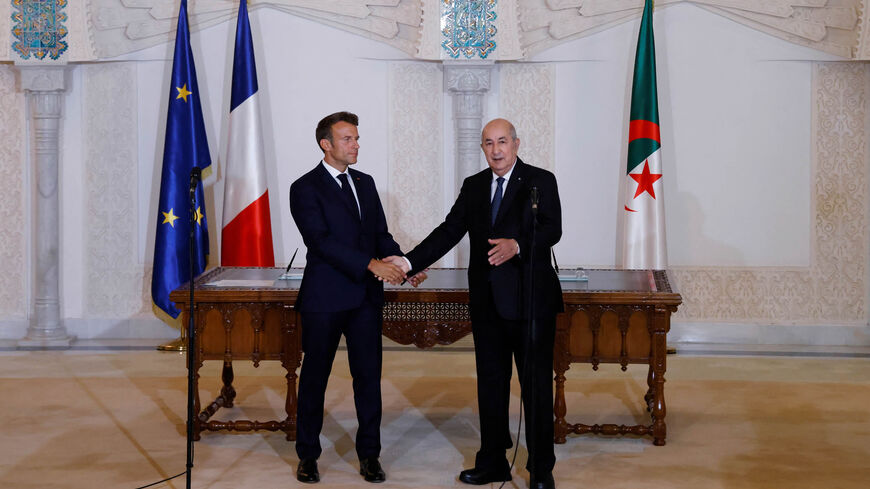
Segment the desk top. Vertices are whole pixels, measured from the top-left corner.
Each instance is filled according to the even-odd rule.
[[[581,302],[652,302],[676,305],[681,304],[681,296],[671,287],[665,270],[635,270],[585,269],[588,280],[580,281],[575,278],[560,281],[566,303]],[[226,267],[217,267],[197,277],[195,287],[197,299],[205,301],[226,301],[228,295],[238,299],[257,301],[270,300],[294,301],[301,283],[302,269],[291,269],[292,279],[279,279],[284,272],[282,268]],[[385,290],[386,300],[394,302],[431,301],[446,301],[467,302],[467,274],[465,269],[433,269],[428,270],[428,279],[416,289],[407,284],[396,286],[386,284]],[[172,293],[172,301],[186,301],[186,284]]]

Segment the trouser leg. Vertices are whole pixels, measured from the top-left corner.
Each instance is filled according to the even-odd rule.
[[[523,322],[518,334],[513,335],[516,354],[517,369],[519,373],[522,390],[523,402],[525,406],[526,442],[529,453],[527,468],[530,472],[551,472],[555,463],[553,439],[553,346],[555,330],[555,318],[543,318],[537,320],[534,329],[537,334],[533,337],[529,336],[527,323]]]
[[[507,466],[505,450],[512,446],[509,424],[510,381],[512,373],[510,348],[503,329],[494,312],[484,321],[475,322],[472,328],[475,350],[475,358],[477,378],[477,389],[481,439],[481,446],[476,458],[475,467],[500,469]]]
[[[343,313],[301,313],[302,333],[302,344],[304,355],[300,374],[297,410],[297,431],[296,450],[299,458],[318,458],[322,451],[319,438],[323,423],[325,392],[341,333],[340,323]]]
[[[365,303],[352,314],[345,326],[344,332],[347,344],[349,365],[353,381],[354,401],[359,425],[356,438],[356,450],[360,459],[379,456],[381,448],[380,439],[380,429],[382,414],[381,379],[382,363],[382,308]]]

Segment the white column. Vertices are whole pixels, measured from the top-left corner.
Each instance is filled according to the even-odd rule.
[[[65,80],[66,66],[17,66],[21,76],[21,87],[26,91],[30,106],[31,121],[28,127],[28,137],[33,149],[35,168],[36,187],[34,224],[35,228],[34,295],[32,314],[26,337],[20,340],[17,345],[27,347],[69,347],[76,337],[69,336],[60,318],[59,291],[59,207],[58,184],[59,140],[61,112],[66,85]]]
[[[494,62],[456,62],[444,61],[445,86],[452,97],[456,155],[455,162],[455,187],[457,195],[463,179],[481,170],[480,162],[481,154],[480,142],[485,95],[490,88],[491,74],[494,66]],[[467,267],[469,256],[467,238],[457,246],[457,267]]]

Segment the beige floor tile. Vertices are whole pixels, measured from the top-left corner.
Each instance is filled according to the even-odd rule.
[[[654,448],[649,438],[570,436],[566,444],[557,446],[556,482],[560,488],[867,488],[870,474],[870,358],[847,358],[727,356],[670,356],[666,381],[668,444]],[[135,488],[185,470],[186,369],[184,355],[124,350],[120,352],[9,352],[0,354],[0,416],[4,421],[0,449],[0,488]],[[382,460],[389,478],[382,488],[425,488],[462,487],[455,476],[473,463],[478,437],[473,353],[466,351],[409,351],[385,351],[383,389]],[[283,488],[304,486],[295,481],[296,449],[280,433],[206,434],[195,445],[194,488]],[[609,364],[594,373],[588,365],[573,365],[567,375],[568,422],[645,424],[648,416],[640,403],[646,384],[646,369],[631,365],[626,373]],[[339,352],[327,394],[320,488],[361,487],[353,441],[356,424],[345,352]],[[285,375],[277,362],[263,362],[258,369],[247,362],[235,363],[237,406],[217,412],[216,419],[274,419],[283,417]],[[207,362],[201,373],[202,403],[208,403],[220,389],[220,362]],[[527,471],[515,468],[511,489],[527,488]],[[515,384],[512,406],[514,427],[518,416],[518,389]],[[183,477],[155,487],[185,487]],[[522,468],[528,455],[521,445],[516,464]]]

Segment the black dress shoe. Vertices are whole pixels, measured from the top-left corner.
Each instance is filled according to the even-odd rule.
[[[367,482],[377,483],[384,482],[386,478],[385,473],[381,466],[377,457],[371,457],[364,459],[360,459],[360,473]]]
[[[320,478],[316,458],[302,458],[298,464],[296,473],[298,481],[306,483],[314,483],[319,482]]]
[[[551,472],[543,472],[539,474],[534,474],[534,473],[530,475],[530,489],[555,489],[555,483]]]
[[[459,480],[464,483],[474,485],[483,485],[495,482],[511,481],[512,477],[509,470],[505,469],[500,470],[496,470],[474,467],[474,468],[463,470],[459,476]]]

